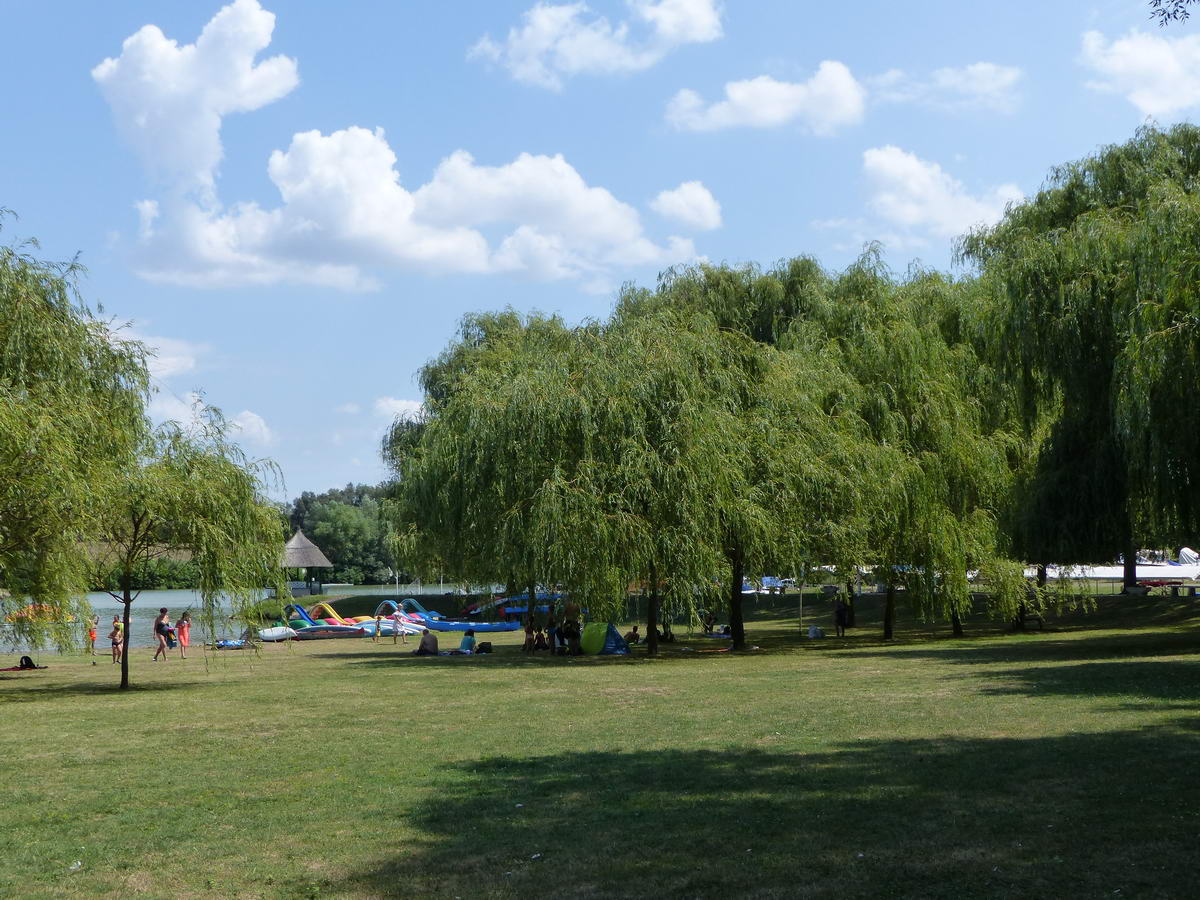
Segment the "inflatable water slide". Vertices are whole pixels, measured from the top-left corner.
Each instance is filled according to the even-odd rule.
[[[287,620],[287,625],[269,629],[264,629],[259,632],[260,639],[274,641],[292,639],[304,640],[355,637],[362,637],[367,633],[360,625],[341,622],[318,621],[300,606],[295,604],[289,604],[284,607],[284,614]]]
[[[398,604],[393,600],[383,601],[377,610],[377,615],[382,609],[389,608],[392,612],[400,608],[407,621],[418,623],[421,628],[428,628],[434,631],[464,631],[471,629],[478,633],[515,631],[521,628],[520,622],[506,622],[486,623],[450,620],[433,611],[427,610],[415,599],[409,598]]]

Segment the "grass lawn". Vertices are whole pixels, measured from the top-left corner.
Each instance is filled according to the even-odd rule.
[[[1193,897],[1200,864],[1200,619],[1193,600],[1104,598],[1097,614],[1052,620],[1044,633],[1010,635],[977,621],[960,641],[902,618],[897,642],[879,641],[879,602],[865,597],[848,640],[800,641],[792,611],[749,605],[753,654],[701,653],[721,642],[686,638],[658,659],[525,659],[503,634],[492,657],[418,659],[363,640],[318,641],[151,664],[151,650],[134,651],[132,693],[118,694],[109,661],[47,657],[47,671],[0,677],[0,896],[172,896],[719,897],[992,896]]]

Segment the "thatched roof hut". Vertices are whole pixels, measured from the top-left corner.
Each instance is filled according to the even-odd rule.
[[[286,568],[306,568],[317,567],[332,568],[332,565],[319,548],[314,544],[298,529],[292,537],[286,544],[281,565]]]

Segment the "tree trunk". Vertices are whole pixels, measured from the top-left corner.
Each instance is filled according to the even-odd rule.
[[[952,613],[951,619],[953,636],[960,637],[964,635],[962,620],[956,608]]]
[[[1037,567],[1036,583],[1038,588],[1044,588],[1048,582],[1047,565],[1044,563],[1040,563]]]
[[[807,582],[807,566],[802,567],[802,576],[799,591],[799,629],[802,635],[804,631],[803,621],[804,605],[804,593]]]
[[[121,580],[123,609],[123,621],[121,673],[120,689],[124,690],[130,688],[129,677],[129,661],[131,637],[130,611],[132,602],[131,591],[132,573],[128,568],[123,572]]]
[[[729,600],[730,628],[732,640],[732,649],[737,650],[745,650],[745,633],[742,608],[742,587],[744,580],[744,556],[740,546],[729,550],[729,558],[731,565],[731,590]]]
[[[658,616],[661,603],[658,588],[658,583],[656,567],[652,564],[649,569],[650,588],[646,614],[646,640],[648,656],[656,656],[658,649]]]
[[[896,591],[894,582],[890,580],[887,585],[884,616],[884,631],[883,635],[885,640],[893,640],[894,632],[895,602]]]
[[[1124,554],[1123,567],[1123,591],[1126,592],[1137,585],[1136,560],[1136,551],[1133,539],[1131,538],[1127,540]]]

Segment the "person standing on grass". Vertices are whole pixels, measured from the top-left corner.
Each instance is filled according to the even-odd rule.
[[[528,653],[533,653],[535,646],[534,626],[531,617],[524,629],[525,638],[522,651]]]
[[[96,650],[95,646],[97,638],[98,617],[93,616],[89,619],[87,636],[88,638],[88,651],[91,656],[96,656]]]
[[[168,645],[167,636],[170,629],[170,618],[167,608],[160,608],[160,612],[154,623],[154,633],[157,643],[157,648],[151,661],[157,661],[160,653],[165,662],[167,658]]]
[[[407,643],[407,630],[403,627],[404,623],[399,610],[395,610],[389,617],[393,624],[393,644],[397,644],[398,637],[401,643]]]
[[[378,643],[382,625],[382,615],[375,615],[375,627],[372,636],[372,643]]]
[[[186,651],[190,644],[190,631],[191,625],[190,616],[190,612],[185,611],[177,622],[175,628],[181,654],[181,658],[186,658]]]
[[[836,636],[840,637],[844,637],[848,619],[848,607],[842,598],[838,596],[835,607],[834,616],[835,622]]]
[[[111,644],[112,660],[113,664],[120,663],[123,651],[123,636],[122,625],[114,615],[114,621],[109,636],[108,635]]]
[[[558,626],[552,612],[548,617],[545,632],[549,651],[553,655],[556,651],[558,640]]]

